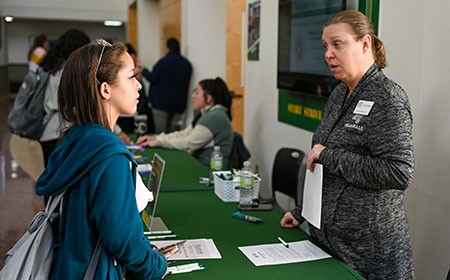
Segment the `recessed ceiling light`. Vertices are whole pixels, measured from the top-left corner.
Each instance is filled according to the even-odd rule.
[[[6,22],[12,22],[14,19],[14,17],[10,16],[5,16],[4,19]]]
[[[122,25],[122,21],[112,20],[106,20],[105,22],[104,20],[104,25],[107,26],[120,26]]]

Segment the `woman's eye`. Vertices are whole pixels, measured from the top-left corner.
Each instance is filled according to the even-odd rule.
[[[134,75],[129,78],[131,79],[135,79],[137,77],[137,73],[135,74]]]

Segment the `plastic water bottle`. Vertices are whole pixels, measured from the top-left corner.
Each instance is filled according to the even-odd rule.
[[[223,156],[221,152],[220,151],[220,146],[214,146],[214,149],[210,157],[210,185],[213,185],[214,183],[214,176],[213,172],[222,170],[223,164]]]
[[[254,180],[251,168],[250,167],[250,163],[249,161],[245,161],[243,165],[245,166],[241,169],[240,178],[240,204],[245,205],[249,205],[253,198],[253,192]]]

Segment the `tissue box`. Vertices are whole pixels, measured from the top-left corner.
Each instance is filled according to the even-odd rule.
[[[232,180],[223,180],[216,175],[224,173],[225,177],[232,175],[230,171],[217,171],[213,172],[214,176],[214,189],[215,193],[222,201],[227,202],[239,202],[240,195],[239,188],[235,188],[240,186],[240,176],[234,176]],[[259,192],[259,187],[261,179],[255,175],[254,175],[253,198],[258,198]]]

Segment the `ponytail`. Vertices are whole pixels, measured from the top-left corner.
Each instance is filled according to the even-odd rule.
[[[373,35],[373,47],[374,57],[375,61],[380,69],[382,69],[386,67],[387,66],[385,53],[385,49],[383,44],[381,40],[375,35]]]
[[[232,119],[231,112],[232,98],[227,86],[225,82],[219,77],[213,79],[205,79],[199,82],[200,85],[205,93],[211,95],[214,102],[214,104],[218,104],[224,106],[227,110],[227,114],[230,120]]]

